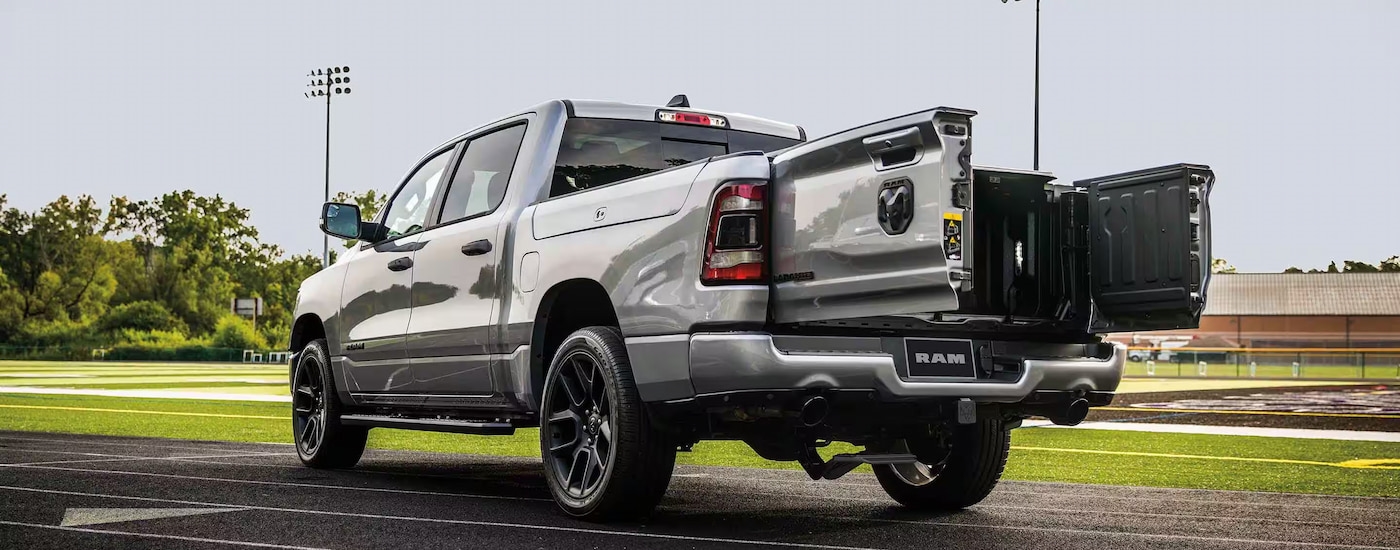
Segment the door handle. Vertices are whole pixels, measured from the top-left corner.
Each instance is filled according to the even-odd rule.
[[[484,254],[489,252],[493,249],[491,243],[487,240],[484,239],[471,242],[461,247],[461,252],[468,256],[474,256]]]
[[[413,266],[413,262],[411,257],[401,257],[388,262],[388,269],[395,272],[407,270]]]

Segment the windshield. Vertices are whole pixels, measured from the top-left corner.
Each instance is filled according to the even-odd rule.
[[[643,175],[707,158],[736,152],[757,150],[771,152],[798,144],[799,140],[768,135],[715,128],[688,126],[649,121],[583,118],[572,118],[566,123],[556,163],[550,196],[559,196]]]

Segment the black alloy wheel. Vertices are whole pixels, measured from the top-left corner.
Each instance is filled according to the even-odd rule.
[[[661,500],[671,479],[677,446],[665,431],[652,423],[652,418],[637,389],[622,335],[616,327],[584,327],[567,336],[554,353],[545,380],[540,412],[540,442],[546,481],[557,505],[570,516],[591,521],[635,518],[648,514]]]
[[[319,338],[309,343],[298,356],[292,376],[292,434],[300,460],[306,465],[316,468],[346,468],[354,466],[362,456],[367,440],[368,428],[360,426],[345,426],[340,423],[340,406],[337,399],[325,341]]]
[[[293,409],[293,432],[299,453],[305,456],[314,456],[320,448],[325,434],[326,414],[324,385],[322,379],[321,365],[311,357],[304,357],[299,361],[294,378],[292,399]]]
[[[549,455],[547,459],[563,489],[573,498],[583,499],[595,492],[602,483],[613,456],[615,426],[605,378],[596,361],[586,350],[575,349],[562,360],[560,373],[554,378],[548,412]]]

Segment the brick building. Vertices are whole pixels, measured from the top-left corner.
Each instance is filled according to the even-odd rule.
[[[1211,279],[1207,305],[1198,330],[1150,333],[1150,337],[1191,335],[1196,340],[1191,347],[1312,348],[1372,348],[1377,347],[1400,348],[1400,273],[1290,274],[1217,274]],[[1147,345],[1149,332],[1137,335],[1137,343]],[[1124,334],[1114,339],[1132,341],[1134,335]]]

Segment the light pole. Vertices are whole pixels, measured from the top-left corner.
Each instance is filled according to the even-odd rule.
[[[313,99],[324,97],[326,109],[325,140],[325,163],[324,167],[325,185],[325,203],[330,201],[330,183],[329,176],[330,154],[330,124],[331,100],[333,96],[351,93],[349,72],[350,68],[346,66],[316,69],[308,74],[310,81],[307,86],[309,90],[304,93],[305,98]],[[323,235],[323,268],[329,266],[329,241],[328,236]]]
[[[1039,171],[1039,110],[1040,58],[1040,0],[1035,0],[1036,8],[1035,31],[1035,57],[1034,96],[1034,128],[1033,161],[1033,169]],[[1002,3],[1007,3],[1009,0],[1002,0]],[[1015,0],[1018,2],[1022,0]]]

